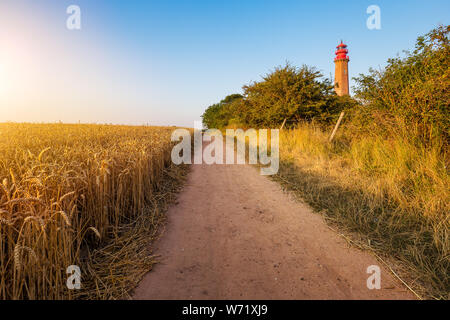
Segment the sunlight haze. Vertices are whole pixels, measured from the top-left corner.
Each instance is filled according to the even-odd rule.
[[[370,68],[384,65],[387,58],[395,55],[405,48],[412,48],[418,34],[423,34],[440,23],[448,23],[449,1],[414,2],[414,7],[407,2],[378,1],[382,11],[382,30],[370,31],[365,26],[369,1],[348,1],[345,7],[334,1],[316,3],[293,1],[274,2],[260,1],[231,1],[223,2],[199,1],[190,4],[179,1],[134,1],[132,5],[126,6],[127,1],[46,1],[2,0],[0,7],[0,121],[31,122],[70,122],[175,125],[192,126],[208,106],[219,101],[226,95],[241,92],[242,85],[255,81],[275,67],[288,61],[297,66],[305,64],[317,67],[325,77],[333,76],[334,69],[333,58],[335,47],[342,38],[349,44],[350,76],[354,77]],[[66,29],[67,7],[76,3],[81,9],[82,30],[71,30]]]

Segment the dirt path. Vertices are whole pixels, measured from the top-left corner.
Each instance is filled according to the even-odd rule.
[[[349,246],[347,242],[328,228],[320,215],[312,212],[308,207],[297,202],[281,190],[278,184],[259,174],[259,169],[246,165],[193,165],[186,186],[179,196],[178,203],[169,209],[166,230],[162,237],[156,244],[156,253],[161,255],[161,263],[148,273],[135,291],[134,299],[413,299],[413,295],[403,288],[385,269],[381,268],[381,290],[369,290],[365,284],[369,276],[366,272],[368,266],[381,264],[371,255]]]

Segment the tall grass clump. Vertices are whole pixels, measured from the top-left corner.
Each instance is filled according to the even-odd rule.
[[[157,195],[162,191],[171,166],[170,153],[172,145],[170,138],[171,128],[114,126],[104,125],[24,124],[0,124],[0,299],[72,299],[86,291],[68,290],[66,268],[71,265],[79,265],[82,273],[82,288],[94,287],[98,292],[96,298],[101,298],[100,288],[109,279],[94,276],[95,265],[92,260],[99,248],[113,244],[115,240],[123,240],[124,226],[131,226],[139,219],[155,217],[155,211],[159,211]],[[108,255],[112,256],[116,252],[110,250]],[[137,228],[127,228],[127,233]]]
[[[282,131],[280,137],[280,170],[276,178],[289,189],[293,190],[305,201],[317,210],[324,213],[330,222],[338,224],[341,228],[357,235],[366,247],[386,257],[392,257],[401,262],[402,269],[408,278],[410,284],[425,296],[437,298],[448,298],[449,290],[449,255],[450,251],[449,234],[450,221],[448,213],[450,209],[449,175],[445,163],[445,158],[439,151],[420,148],[403,140],[399,137],[388,140],[365,136],[359,137],[344,129],[333,144],[328,142],[329,134],[311,124],[303,124],[296,129]]]

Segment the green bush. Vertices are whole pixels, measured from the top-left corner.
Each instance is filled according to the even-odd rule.
[[[395,133],[412,141],[440,147],[448,146],[449,134],[449,127],[450,57],[449,36],[450,26],[440,26],[424,36],[418,38],[415,49],[412,53],[406,51],[406,57],[389,59],[386,68],[378,71],[371,69],[368,75],[361,75],[356,78],[357,86],[355,91],[356,97],[361,103],[354,111],[354,122],[367,131],[383,135]]]
[[[208,128],[223,128],[229,125],[233,118],[235,114],[236,103],[237,104],[243,99],[242,95],[238,94],[233,94],[228,96],[220,102],[216,104],[212,105],[207,108],[202,116],[203,124]]]

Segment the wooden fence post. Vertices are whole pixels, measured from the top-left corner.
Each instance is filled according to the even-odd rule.
[[[341,112],[340,116],[332,133],[329,139],[330,143],[332,141],[337,131],[344,116],[344,112]]]
[[[283,129],[285,124],[287,120],[287,118],[285,118],[280,128],[280,131]]]

